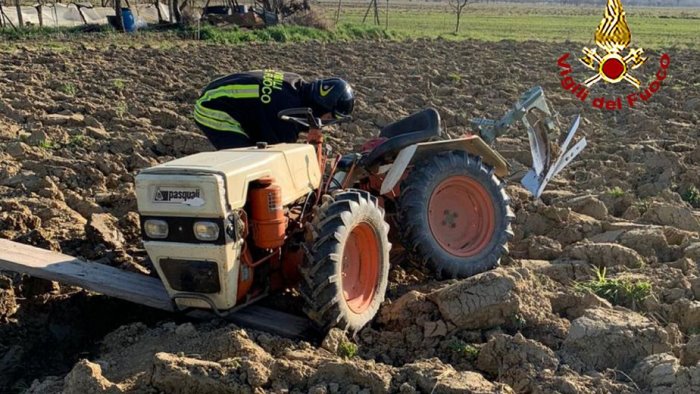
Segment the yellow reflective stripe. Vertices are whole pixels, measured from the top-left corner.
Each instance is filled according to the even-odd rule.
[[[242,129],[238,123],[232,123],[210,118],[204,115],[199,112],[195,111],[194,116],[197,121],[208,126],[210,125],[214,128],[218,130],[222,130],[238,132],[243,132]]]
[[[195,111],[197,111],[202,115],[212,119],[224,122],[228,122],[240,126],[240,123],[237,121],[227,113],[223,111],[213,109],[205,107],[198,102],[195,106]]]
[[[259,84],[253,84],[245,85],[237,84],[232,85],[224,85],[208,91],[196,102],[201,103],[207,101],[216,99],[221,97],[244,98],[255,98],[259,97]]]
[[[201,124],[207,127],[217,131],[228,132],[232,132],[244,135],[244,136],[248,137],[249,136],[238,127],[228,124],[221,122],[215,121],[195,113],[195,120]]]
[[[195,120],[205,126],[210,128],[214,130],[221,131],[233,132],[241,134],[247,137],[249,136],[242,130],[239,123],[234,124],[232,123],[224,122],[209,118],[205,116],[196,110],[195,109],[194,116]]]

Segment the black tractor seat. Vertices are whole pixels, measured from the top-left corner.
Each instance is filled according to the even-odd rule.
[[[379,136],[388,139],[376,147],[362,158],[359,164],[363,167],[369,167],[377,164],[381,164],[393,158],[403,149],[411,145],[422,142],[428,141],[441,135],[442,131],[440,127],[440,117],[438,112],[433,108],[427,108],[422,110],[390,124],[381,129]]]

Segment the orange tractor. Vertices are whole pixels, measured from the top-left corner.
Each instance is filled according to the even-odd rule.
[[[281,144],[269,146],[261,142],[255,147],[200,153],[143,170],[135,179],[144,246],[177,309],[204,308],[224,316],[274,291],[296,287],[302,296],[308,316],[323,330],[335,326],[356,332],[374,317],[385,297],[390,263],[389,221],[403,246],[421,261],[427,263],[440,278],[467,277],[494,267],[507,249],[513,216],[501,177],[508,173],[506,161],[481,138],[491,141],[517,119],[528,125],[534,166],[523,182],[537,197],[548,181],[586,145],[583,139],[572,150],[554,159],[547,134],[554,126],[540,88],[528,92],[500,122],[478,120],[479,134],[448,140],[441,134],[439,114],[430,108],[382,128],[379,138],[360,153],[329,159],[320,129],[347,119],[322,122],[306,108],[284,110],[278,115],[283,119],[310,127],[307,144]],[[579,123],[575,121],[561,150],[571,141]]]

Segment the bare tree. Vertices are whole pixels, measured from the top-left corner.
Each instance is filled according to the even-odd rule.
[[[5,27],[9,25],[11,27],[16,30],[18,29],[12,22],[7,15],[3,7],[3,3],[4,2],[0,1],[0,27]]]
[[[371,9],[374,8],[374,22],[376,25],[380,25],[379,15],[378,11],[377,0],[370,0],[370,2],[363,19],[362,23],[364,24],[368,16]]]
[[[155,5],[157,13],[158,19],[158,23],[160,24],[164,22],[164,19],[161,12],[160,5],[160,1],[158,0],[154,0]]]
[[[338,24],[340,16],[341,10],[341,6],[342,0],[338,0],[338,5],[337,10],[335,16],[335,23]]]
[[[115,16],[115,21],[116,27],[118,31],[123,32],[125,31],[125,29],[123,21],[122,8],[122,4],[121,0],[114,0]]]
[[[468,2],[468,0],[449,0],[449,4],[455,13],[457,18],[456,23],[455,34],[458,33],[460,24],[460,20],[461,14]]]
[[[176,23],[178,23],[178,24],[182,22],[182,10],[186,4],[186,0],[181,3],[177,0],[173,0],[173,7],[172,12]]]
[[[42,9],[43,5],[43,1],[39,1],[35,6],[35,8],[36,8],[40,27],[43,27],[43,13]]]
[[[24,26],[20,0],[15,0],[15,4],[18,18],[18,27],[20,27],[20,28]]]
[[[386,22],[385,29],[388,29],[389,19],[389,0],[386,0]]]

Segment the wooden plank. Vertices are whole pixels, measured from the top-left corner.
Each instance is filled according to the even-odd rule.
[[[159,279],[136,273],[129,272],[102,264],[86,262],[71,256],[5,240],[0,238],[0,269],[13,271],[44,279],[80,287],[95,292],[155,308],[168,311],[174,310],[171,301],[163,285]]]
[[[162,282],[157,278],[122,270],[102,264],[84,261],[64,254],[6,240],[0,238],[0,269],[22,273],[35,277],[80,287],[94,292],[167,311],[174,311],[173,305]],[[224,319],[243,327],[266,331],[287,337],[311,340],[318,336],[308,319],[257,305],[250,305],[227,315]],[[211,311],[197,310],[186,314],[195,319],[206,319],[216,317]]]

